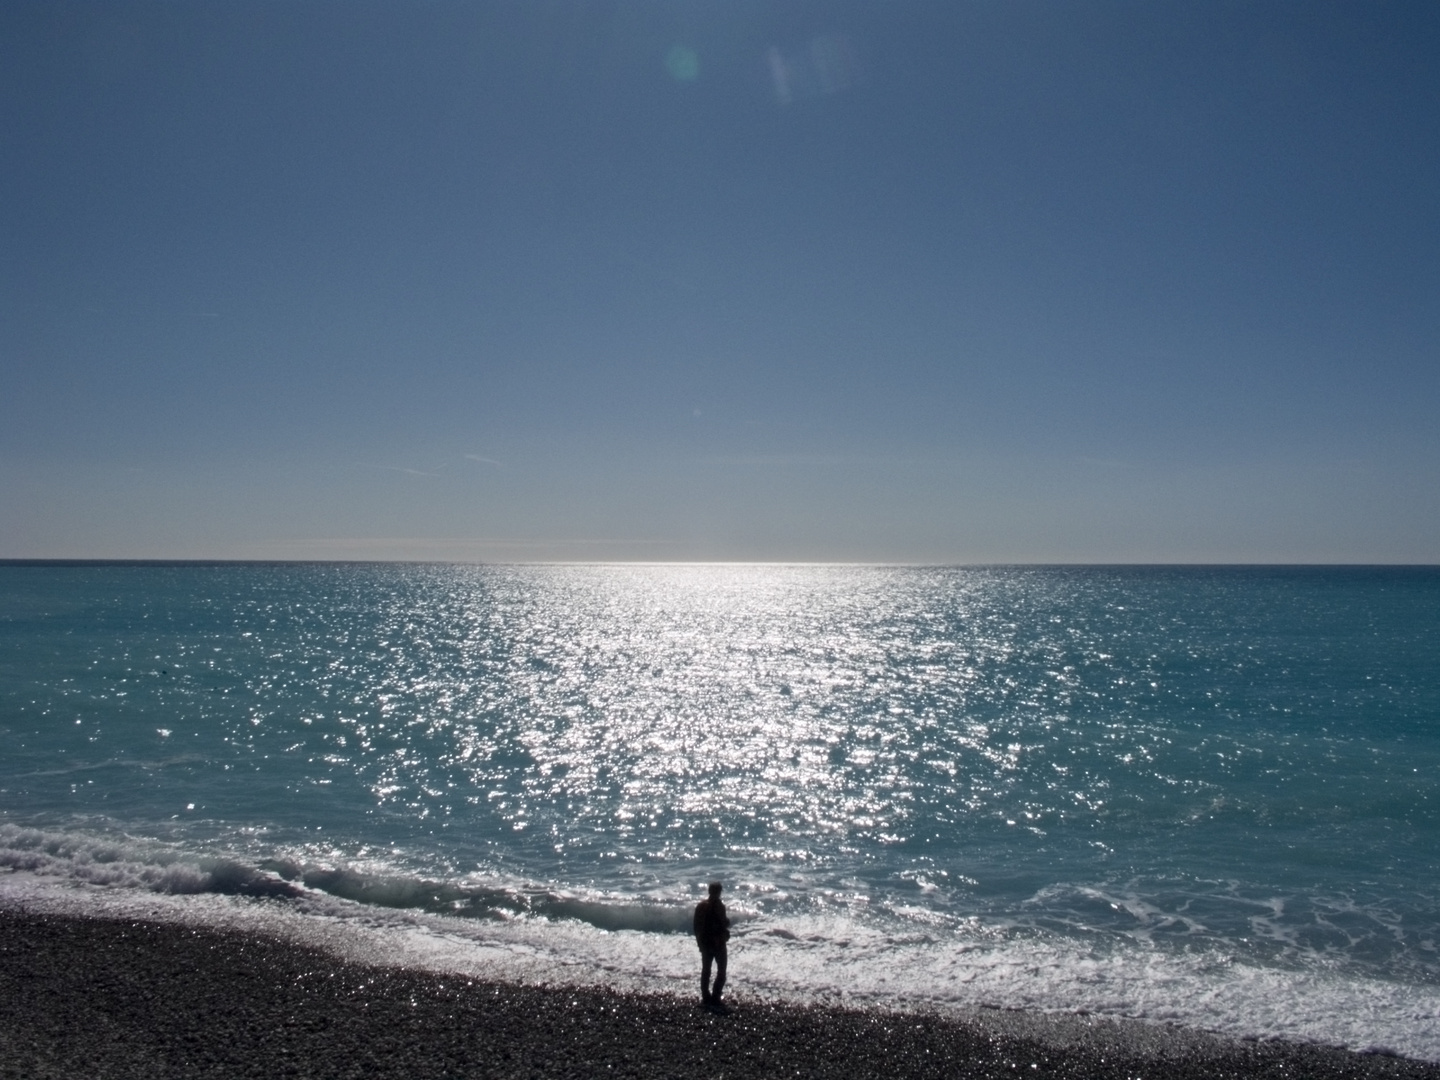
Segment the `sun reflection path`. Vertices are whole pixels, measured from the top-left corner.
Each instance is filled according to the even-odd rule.
[[[407,691],[430,702],[430,735],[455,744],[447,763],[463,788],[485,792],[488,809],[567,853],[612,846],[635,858],[693,859],[723,848],[762,856],[816,858],[840,844],[902,841],[941,802],[950,810],[983,807],[1011,787],[1023,747],[1005,724],[975,722],[973,711],[1013,697],[1008,686],[986,681],[985,670],[1011,662],[1015,629],[982,587],[950,589],[946,610],[927,610],[936,597],[895,570],[798,567],[575,567],[509,571],[486,581],[469,608],[453,611],[449,662],[462,670],[410,678]],[[434,755],[405,758],[397,749],[385,774],[392,781]],[[430,650],[447,635],[430,633]],[[449,790],[432,778],[427,790]]]
[[[985,851],[1002,853],[990,876],[1016,875],[1022,853],[1048,874],[1103,835],[1113,847],[1129,822],[1185,821],[1237,805],[1215,781],[1253,774],[1261,759],[1242,740],[1252,729],[1197,725],[1195,708],[1243,707],[1211,701],[1206,641],[1164,634],[1152,615],[1112,606],[1115,585],[1046,571],[790,566],[555,566],[549,567],[417,567],[376,574],[364,594],[302,619],[304,645],[282,661],[314,674],[304,736],[315,749],[313,781],[334,805],[363,798],[386,836],[427,845],[444,830],[438,849],[458,872],[512,872],[563,880],[622,880],[632,892],[719,864],[760,879],[861,865],[926,880],[975,874]],[[261,755],[284,708],[278,689],[296,674],[276,668],[269,706],[230,730],[242,753]],[[1189,766],[1195,753],[1224,763],[1204,773]],[[1171,655],[1156,654],[1151,641],[1170,641]]]

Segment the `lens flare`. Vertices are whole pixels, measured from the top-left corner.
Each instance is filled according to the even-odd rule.
[[[692,82],[698,79],[700,71],[699,58],[695,51],[685,46],[676,44],[667,52],[664,63],[667,71],[678,82]]]

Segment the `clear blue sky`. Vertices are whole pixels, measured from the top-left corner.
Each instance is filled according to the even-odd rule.
[[[1440,561],[1440,4],[1417,3],[799,2],[9,2],[0,7],[0,557],[157,557],[974,561]]]

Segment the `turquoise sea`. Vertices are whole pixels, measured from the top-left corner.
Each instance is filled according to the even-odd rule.
[[[985,1005],[1139,1017],[1249,1036],[1307,1039],[1440,1059],[1440,568],[932,568],[845,566],[474,566],[371,564],[60,564],[0,562],[0,903],[273,924],[406,962],[550,981],[600,982],[690,992],[695,954],[684,927],[707,878],[722,877],[737,925],[730,964],[733,994],[945,1008]]]

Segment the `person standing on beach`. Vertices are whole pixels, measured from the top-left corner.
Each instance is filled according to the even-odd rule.
[[[720,898],[723,886],[719,881],[709,882],[709,896],[696,906],[694,918],[694,932],[702,958],[701,983],[702,1005],[719,1007],[723,1004],[721,997],[726,979],[727,957],[727,943],[730,936],[728,917]],[[715,979],[712,989],[711,978],[712,963],[715,969]]]

